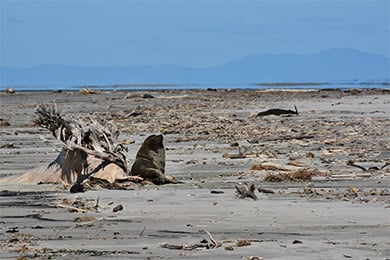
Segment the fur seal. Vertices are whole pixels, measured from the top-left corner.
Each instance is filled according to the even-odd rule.
[[[143,143],[136,156],[136,159],[131,169],[130,175],[135,176],[139,176],[143,178],[152,182],[157,185],[168,183],[177,183],[164,175],[165,171],[165,149],[163,143],[163,137],[160,133],[160,135],[151,135],[146,138]]]
[[[296,106],[293,107],[295,107],[295,111],[291,110],[279,109],[270,109],[266,111],[260,112],[255,116],[257,117],[261,117],[271,115],[278,115],[276,116],[285,115],[289,115],[293,114],[298,115],[298,111]]]

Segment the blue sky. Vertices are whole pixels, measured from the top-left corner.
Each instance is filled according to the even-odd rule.
[[[270,53],[290,53],[309,54],[339,47],[354,48],[363,51],[390,57],[390,0],[349,0],[339,1],[331,0],[283,1],[279,0],[259,1],[226,1],[218,0],[210,1],[200,0],[196,1],[184,0],[177,1],[83,0],[42,1],[0,0],[1,18],[1,65],[18,68],[30,67],[46,63],[83,66],[140,65],[154,65],[167,64],[198,67],[219,65],[248,55]]]

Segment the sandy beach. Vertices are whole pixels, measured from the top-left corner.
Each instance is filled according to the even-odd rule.
[[[210,90],[113,91],[103,91],[93,94],[82,94],[77,91],[65,92],[17,92],[13,94],[0,93],[1,124],[0,137],[0,229],[0,259],[93,259],[97,258],[136,259],[390,259],[390,89],[263,90]],[[84,193],[71,194],[68,189],[56,184],[32,185],[13,184],[3,180],[9,177],[18,176],[32,169],[46,166],[55,159],[62,147],[48,130],[33,125],[34,111],[39,103],[53,103],[61,107],[62,113],[74,118],[89,117],[103,118],[116,125],[121,132],[120,138],[129,151],[129,157],[133,158],[145,138],[150,134],[163,134],[166,151],[166,172],[184,183],[180,184],[134,186],[123,190],[88,190]],[[253,182],[258,200],[238,197],[235,186]],[[295,105],[299,115],[255,117],[260,112],[274,108],[294,110]]]

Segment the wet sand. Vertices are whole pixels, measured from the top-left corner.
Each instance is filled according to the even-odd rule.
[[[0,177],[16,176],[34,168],[48,165],[58,154],[61,147],[48,131],[32,125],[36,104],[55,102],[61,107],[64,114],[75,117],[102,117],[114,123],[122,133],[120,137],[129,149],[129,157],[133,159],[145,136],[154,133],[163,133],[166,150],[166,172],[185,183],[180,184],[136,186],[125,190],[89,190],[85,193],[71,194],[60,185],[14,185],[0,180],[1,192],[0,219],[1,223],[0,258],[45,258],[78,259],[82,258],[187,259],[248,259],[252,256],[269,259],[390,259],[390,166],[385,166],[390,160],[390,89],[352,90],[227,90],[102,92],[98,94],[82,95],[78,92],[21,92],[13,94],[0,93],[1,122],[8,122],[10,126],[0,126]],[[255,184],[258,200],[237,197],[235,186],[246,182]],[[299,115],[256,117],[258,112],[273,108],[293,109],[296,105]],[[285,179],[297,172],[310,174],[311,180]],[[212,241],[206,231],[221,245],[213,249]],[[193,250],[172,249],[183,245]],[[117,205],[122,205],[123,209],[113,213]],[[203,245],[194,250],[192,245]]]

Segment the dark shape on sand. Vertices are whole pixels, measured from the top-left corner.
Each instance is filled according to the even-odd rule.
[[[112,211],[115,212],[117,212],[123,210],[123,206],[124,205],[120,204],[118,205],[115,207],[114,207]]]
[[[275,192],[273,190],[261,188],[258,188],[258,191],[262,193],[275,194]]]
[[[79,183],[75,183],[75,184],[71,186],[70,191],[72,193],[76,193],[85,192],[85,190],[83,186]]]
[[[298,111],[296,106],[293,107],[295,107],[295,111],[291,110],[279,109],[271,109],[261,112],[260,112],[255,116],[257,117],[261,117],[271,115],[278,115],[276,116],[285,115],[298,115]]]
[[[154,96],[150,94],[146,94],[148,93],[144,94],[143,93],[142,98],[146,99],[153,98],[154,98]]]
[[[136,156],[136,159],[131,169],[130,175],[135,176],[139,176],[146,180],[150,181],[157,185],[169,183],[178,183],[177,181],[164,175],[165,171],[165,149],[163,143],[163,135],[151,135],[145,139],[143,143]]]

